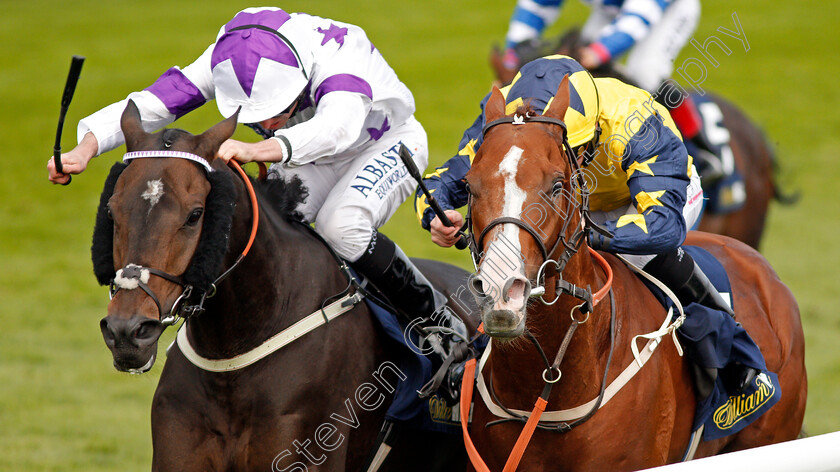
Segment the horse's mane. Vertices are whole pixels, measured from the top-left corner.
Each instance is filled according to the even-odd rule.
[[[280,216],[287,220],[303,220],[302,214],[298,210],[298,206],[304,202],[308,196],[308,191],[299,177],[294,176],[287,180],[283,178],[271,179],[257,182],[255,188],[265,195],[271,208],[278,212]]]

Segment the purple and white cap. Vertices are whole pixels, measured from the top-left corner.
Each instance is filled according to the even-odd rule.
[[[223,116],[230,116],[241,106],[238,118],[239,123],[256,123],[273,117],[289,107],[308,84],[307,70],[310,64],[304,64],[296,49],[278,29],[290,19],[290,14],[278,9],[268,9],[250,13],[243,10],[224,26],[224,32],[218,39],[211,56],[211,67],[215,89],[217,106]]]

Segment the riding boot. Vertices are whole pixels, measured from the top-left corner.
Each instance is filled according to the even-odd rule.
[[[434,288],[426,278],[396,244],[384,235],[374,229],[369,245],[361,257],[351,265],[360,272],[378,289],[384,294],[398,314],[412,327],[419,328],[421,339],[419,348],[423,349],[424,343],[428,343],[432,350],[444,358],[448,357],[453,343],[468,339],[465,324],[446,305],[446,297]],[[436,333],[443,334],[439,338]]]
[[[691,256],[680,247],[675,250],[658,255],[645,266],[644,270],[655,276],[673,291],[683,306],[696,303],[712,309],[722,311],[730,315],[734,319],[735,315],[732,309]],[[736,364],[734,368],[738,391],[743,390],[759,372],[752,367]]]
[[[645,265],[644,269],[659,279],[674,292],[681,304],[685,306],[691,303],[697,303],[716,310],[724,311],[734,318],[734,313],[731,308],[691,256],[681,248],[677,248],[676,250],[660,254]]]

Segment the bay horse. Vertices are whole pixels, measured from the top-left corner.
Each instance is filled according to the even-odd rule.
[[[697,230],[733,237],[759,250],[771,201],[775,200],[783,204],[792,204],[799,200],[798,193],[789,194],[782,189],[777,180],[779,169],[774,152],[761,129],[734,103],[714,93],[710,93],[706,96],[716,105],[722,118],[712,125],[728,129],[735,169],[739,172],[744,181],[746,198],[744,204],[739,209],[726,213],[704,211]],[[526,42],[517,47],[520,55],[520,66],[529,61],[545,55],[556,54],[566,55],[578,59],[581,42],[579,29],[573,28],[558,39],[552,40]],[[505,84],[512,81],[519,69],[505,66],[499,48],[494,48],[489,56],[491,67],[500,83]],[[594,77],[613,77],[629,84],[634,83],[616,68],[611,61],[590,71]]]
[[[695,397],[689,363],[681,357],[670,319],[670,315],[636,274],[614,255],[591,251],[584,236],[585,184],[576,189],[576,157],[564,150],[565,126],[562,122],[570,100],[567,77],[543,115],[534,117],[522,107],[513,115],[506,115],[504,97],[495,86],[485,107],[485,138],[466,177],[470,195],[469,216],[478,271],[471,282],[479,304],[484,331],[492,337],[477,389],[484,388],[496,409],[483,397],[476,397],[472,425],[463,429],[475,470],[495,470],[522,470],[582,471],[597,470],[637,470],[680,461],[689,446],[695,409]],[[778,403],[738,433],[698,444],[694,458],[795,439],[800,432],[807,396],[803,334],[796,300],[759,252],[729,237],[690,231],[686,244],[703,247],[722,262],[732,282],[736,317],[760,348],[769,370],[777,373],[783,395]],[[545,204],[549,195],[555,210],[546,209],[539,228],[522,220],[523,209]],[[567,416],[541,429],[534,423],[544,409]],[[472,393],[473,359],[467,366],[461,404]],[[649,334],[650,341],[634,354],[636,336]],[[510,422],[511,410],[529,414]],[[542,293],[541,302],[528,300]],[[620,377],[634,371],[635,377]]]
[[[130,164],[115,163],[102,195],[92,247],[95,273],[101,284],[111,284],[112,297],[100,327],[117,370],[142,374],[154,365],[160,335],[180,314],[187,319],[168,353],[152,403],[153,471],[198,471],[363,470],[383,422],[388,403],[402,374],[389,345],[365,303],[358,303],[358,289],[354,292],[333,253],[307,224],[299,221],[294,208],[307,196],[300,180],[255,182],[256,190],[249,197],[251,181],[215,158],[219,145],[235,132],[236,115],[226,119],[199,136],[171,128],[152,134],[144,132],[136,106],[130,102],[121,119]],[[434,470],[465,458],[460,441],[417,434],[406,437],[435,445],[436,454],[413,454],[393,448],[405,462],[386,461],[383,470]],[[445,263],[417,260],[417,264],[440,290],[449,295],[467,279],[467,272]],[[294,341],[271,354],[242,359],[284,332]],[[303,322],[322,326],[309,332],[296,330]],[[451,308],[464,315],[459,305]]]

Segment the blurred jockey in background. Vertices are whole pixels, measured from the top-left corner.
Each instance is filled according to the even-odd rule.
[[[593,8],[581,32],[581,39],[585,45],[575,54],[582,66],[591,70],[627,55],[622,73],[637,86],[650,92],[656,100],[667,107],[685,141],[693,145],[692,153],[698,160],[697,164],[705,186],[723,177],[724,168],[719,153],[702,132],[703,123],[694,100],[670,79],[675,59],[694,33],[701,13],[699,0],[582,0]],[[563,0],[518,0],[512,16],[506,38],[505,67],[517,69],[522,66],[515,46],[540,37],[545,29],[557,20]]]

